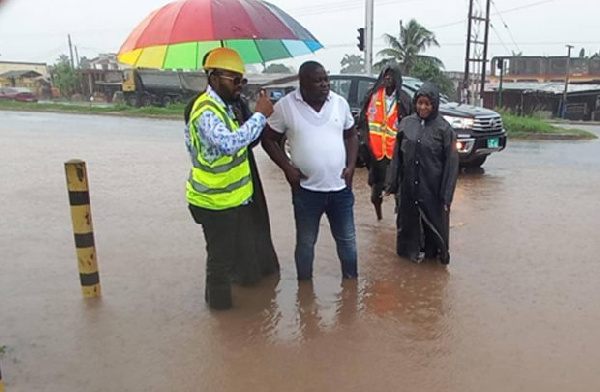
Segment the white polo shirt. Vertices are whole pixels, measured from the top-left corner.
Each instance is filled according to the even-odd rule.
[[[345,180],[341,177],[346,164],[346,152],[344,142],[344,131],[350,129],[355,123],[348,102],[342,97],[334,92],[330,93],[320,112],[316,112],[309,104],[304,101],[299,88],[281,99],[275,104],[273,113],[268,119],[269,126],[276,132],[286,135],[290,144],[292,164],[300,170],[307,178],[302,180],[300,185],[307,190],[325,192],[342,190],[346,187]]]

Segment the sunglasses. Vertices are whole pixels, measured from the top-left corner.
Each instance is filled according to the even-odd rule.
[[[220,74],[217,74],[217,76],[222,78],[231,80],[234,85],[246,85],[248,81],[246,78],[243,78],[239,76],[232,77]]]

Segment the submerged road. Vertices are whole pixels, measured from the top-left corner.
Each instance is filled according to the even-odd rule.
[[[507,150],[490,157],[481,171],[460,174],[451,217],[451,264],[446,268],[433,263],[413,264],[395,256],[395,221],[391,200],[386,202],[383,221],[377,222],[369,200],[365,169],[358,169],[355,180],[357,230],[360,280],[342,283],[335,248],[325,219],[317,247],[314,283],[297,285],[293,264],[294,230],[290,192],[282,174],[259,147],[257,157],[270,209],[273,237],[282,267],[281,278],[265,280],[256,287],[235,289],[235,310],[210,313],[204,302],[204,243],[200,228],[191,221],[184,198],[184,182],[190,169],[180,122],[84,115],[0,112],[0,345],[6,352],[0,363],[7,391],[290,391],[592,391],[600,384],[600,300],[600,241],[600,141],[510,141]],[[81,295],[62,163],[75,157],[86,160],[103,296],[98,300],[84,300]]]

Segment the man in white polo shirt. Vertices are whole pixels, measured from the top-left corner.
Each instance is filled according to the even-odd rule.
[[[358,138],[353,118],[347,100],[330,90],[328,74],[322,65],[311,60],[301,65],[299,72],[300,87],[277,102],[262,136],[262,145],[274,162],[283,170],[292,190],[296,228],[295,262],[299,280],[311,280],[313,273],[314,248],[318,235],[320,218],[323,214],[327,215],[340,259],[343,278],[357,278],[357,250],[353,211],[354,197],[352,190],[352,182],[358,150]],[[291,151],[291,163],[287,158],[280,143],[284,134],[288,137]]]

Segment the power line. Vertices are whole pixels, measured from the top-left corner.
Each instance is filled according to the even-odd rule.
[[[556,1],[554,0],[544,0],[534,3],[532,3],[517,7],[509,9],[492,14],[492,16],[498,15],[500,13],[504,14],[516,11],[533,7],[547,3]],[[463,24],[466,20],[467,19],[462,19],[462,20],[436,26],[435,26],[430,29],[436,29],[453,26]]]
[[[510,51],[503,41],[498,32],[495,28],[493,24],[491,23],[490,22],[490,26],[507,52],[511,52]],[[488,45],[490,44],[489,42]]]
[[[494,0],[491,0],[492,4],[498,15],[502,23],[506,29],[509,34],[510,37],[517,50],[517,52],[521,52],[521,51],[512,34],[512,33],[507,24],[503,18],[502,15],[498,9]]]
[[[343,1],[345,2],[340,2],[325,4],[318,6],[302,7],[293,10],[294,17],[318,14],[324,14],[361,8],[365,6],[363,1],[357,1],[353,2]],[[395,4],[414,2],[419,0],[381,0],[376,3],[377,6],[385,6]]]
[[[536,45],[543,46],[560,45],[564,45],[564,41],[542,41],[538,42],[521,42],[517,45],[526,46],[532,46]],[[349,47],[354,47],[357,45],[354,43],[338,43],[334,44],[324,44],[323,50],[340,48]],[[579,45],[600,45],[600,41],[573,41],[569,40],[568,42]],[[440,42],[440,47],[451,46],[463,46],[466,44],[463,42]],[[489,43],[488,46],[503,46],[507,49],[505,42],[498,42],[496,43]],[[386,48],[390,46],[383,44],[375,44],[374,47],[381,48]]]

